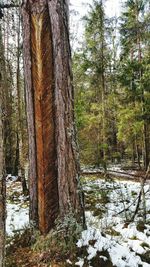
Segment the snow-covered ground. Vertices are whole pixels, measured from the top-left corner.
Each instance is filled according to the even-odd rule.
[[[107,167],[107,173],[110,175],[115,176],[119,178],[127,178],[132,180],[140,175],[140,173],[138,174],[136,169],[136,167],[134,171],[133,169],[129,167],[124,169],[123,165],[122,164],[118,164],[114,165],[115,164],[109,164]],[[87,173],[94,174],[103,173],[105,172],[104,167],[100,166],[102,167],[85,166],[83,166],[82,165],[81,170],[83,174],[89,174]]]
[[[29,204],[27,198],[22,195],[22,191],[21,182],[17,181],[17,178],[10,175],[11,176],[7,176],[7,199],[6,208],[7,212],[6,223],[6,232],[8,236],[13,235],[16,231],[21,230],[29,224],[29,207],[28,209]]]
[[[87,230],[83,230],[81,238],[77,242],[78,249],[82,251],[77,260],[76,265],[81,267],[85,266],[94,267],[105,266],[104,263],[110,262],[113,265],[105,265],[107,266],[126,267],[150,267],[150,240],[150,184],[148,183],[144,186],[145,197],[141,203],[138,214],[136,216],[134,222],[130,222],[135,210],[140,190],[140,183],[127,181],[120,181],[96,179],[91,177],[92,178],[84,178],[83,185],[85,193]],[[28,200],[22,196],[22,192],[21,183],[14,178],[7,181],[7,215],[6,226],[7,234],[11,235],[15,232],[24,228],[29,222]],[[97,257],[101,260],[101,264],[93,265],[93,259]],[[146,209],[146,222],[143,223],[143,216],[145,207]]]
[[[80,257],[76,263],[76,265],[82,267],[86,262],[86,266],[92,266],[92,260],[96,256],[104,260],[102,262],[112,261],[113,266],[122,267],[146,267],[150,266],[150,261],[146,259],[150,256],[150,185],[146,184],[144,188],[145,194],[145,205],[142,200],[139,211],[134,222],[130,222],[130,221],[135,210],[140,189],[140,183],[132,182],[105,181],[100,179],[88,181],[86,181],[84,186],[86,207],[87,230],[82,232],[82,236],[77,243],[77,247],[86,249],[86,256]],[[143,225],[143,204],[146,208],[146,223]],[[103,253],[107,251],[106,255]],[[101,262],[101,266],[103,266]]]

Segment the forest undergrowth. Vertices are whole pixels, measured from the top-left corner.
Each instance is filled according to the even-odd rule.
[[[110,178],[95,176],[87,176],[82,178],[83,186],[85,197],[85,209],[87,229],[83,231],[81,226],[77,223],[72,212],[66,217],[63,224],[58,220],[54,229],[46,236],[41,236],[39,232],[33,231],[27,227],[20,231],[15,233],[12,237],[8,239],[9,244],[7,247],[7,267],[29,267],[38,266],[42,267],[47,266],[77,266],[86,267],[90,266],[95,267],[102,266],[107,267],[112,266],[121,267],[125,266],[136,267],[146,267],[150,266],[150,202],[149,194],[150,190],[149,180],[144,187],[144,196],[142,198],[133,222],[133,215],[136,209],[141,186],[138,182],[117,180]]]

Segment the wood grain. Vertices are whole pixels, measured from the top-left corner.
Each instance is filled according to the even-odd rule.
[[[54,98],[53,75],[52,43],[51,39],[50,22],[48,10],[46,3],[45,6],[41,5],[41,10],[38,5],[38,10],[34,9],[31,16],[31,46],[32,68],[32,75],[33,87],[34,99],[35,121],[36,140],[37,160],[38,188],[38,202],[39,224],[40,229],[43,233],[48,232],[53,225],[58,212],[58,199],[56,163],[55,137],[54,110]]]

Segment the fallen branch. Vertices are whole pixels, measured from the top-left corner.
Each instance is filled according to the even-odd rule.
[[[15,8],[18,7],[16,8],[20,7],[20,5],[14,4],[0,4],[0,9],[9,8]]]
[[[124,212],[129,210],[132,205],[134,205],[139,197],[138,195],[134,200],[127,208],[123,209],[115,215],[118,215]],[[145,192],[145,196],[150,190],[150,189],[149,189]]]
[[[142,176],[141,176],[137,174],[138,175],[134,174],[130,174],[125,172],[121,172],[112,170],[108,170],[107,173],[110,175],[117,175],[117,176],[121,175],[125,175],[127,179],[128,178],[132,178],[130,177],[137,178],[143,178],[143,179],[146,177]],[[87,170],[83,171],[85,170],[81,171],[81,174],[84,175],[90,175],[97,174],[95,175],[100,174],[104,174],[106,173],[102,170],[101,170],[93,171],[95,170],[91,171],[85,171]]]
[[[144,178],[141,183],[141,188],[138,198],[138,200],[136,208],[131,220],[132,221],[134,221],[135,217],[138,212],[141,201],[142,196],[144,193],[144,187],[145,183],[149,176],[150,172],[150,164],[149,164],[146,174]],[[146,213],[145,216],[146,218]]]

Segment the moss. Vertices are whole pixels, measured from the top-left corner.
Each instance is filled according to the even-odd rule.
[[[93,212],[93,216],[99,216],[97,217],[102,218],[104,213],[104,210],[100,208],[95,208],[95,210]]]
[[[113,236],[120,236],[120,233],[112,228],[107,228],[105,232],[105,233],[110,235]]]
[[[134,196],[138,195],[137,194],[137,192],[133,191],[131,191],[131,195]]]
[[[12,245],[7,248],[7,262],[6,267],[25,267],[23,266],[29,267],[36,266],[37,263],[39,267],[50,266],[51,262],[55,261],[56,265],[53,266],[66,266],[64,267],[70,266],[66,262],[67,259],[70,259],[74,264],[77,258],[76,258],[78,247],[77,249],[76,243],[81,234],[82,228],[77,222],[73,215],[74,214],[68,214],[62,223],[61,220],[57,220],[57,222],[54,230],[50,231],[50,232],[47,236],[43,236],[38,232],[34,232],[30,229],[25,229],[24,233],[18,232],[12,240],[8,240],[9,244],[11,241]],[[59,265],[56,263],[62,263]]]
[[[137,240],[139,239],[135,236],[134,236],[129,239],[133,240]]]
[[[113,267],[113,265],[110,259],[109,253],[107,251],[103,251],[101,252],[97,252],[97,255],[90,261],[90,265],[92,265],[94,267]],[[100,256],[103,256],[107,258],[107,259],[105,262],[103,258],[100,258]]]
[[[81,258],[85,258],[85,260],[88,256],[88,251],[87,253],[88,246],[82,246],[80,249],[79,247],[76,254],[77,258],[80,257]],[[94,240],[93,242],[95,242]],[[92,242],[92,241],[91,240],[91,242]]]
[[[19,193],[21,192],[15,191],[12,193],[10,193],[12,194],[8,196],[8,201],[9,203],[13,203],[16,202],[17,203],[21,201],[18,199],[21,194]]]
[[[144,242],[140,245],[144,248],[147,247],[145,248],[150,248],[150,245],[145,242]]]
[[[146,230],[145,223],[143,221],[139,221],[137,224],[137,230],[141,232],[144,232],[145,228]]]
[[[138,254],[141,258],[142,261],[147,263],[150,264],[150,250],[145,253],[140,255]]]
[[[40,236],[32,247],[33,251],[35,252],[46,253],[46,258],[49,262],[49,259],[59,262],[66,261],[64,260],[69,259],[73,262],[75,258],[76,260],[77,248],[76,243],[81,234],[82,228],[77,222],[75,218],[74,219],[73,214],[69,214],[65,217],[63,223],[61,220],[57,220],[56,225],[54,230],[51,230],[47,236]]]
[[[6,240],[6,248],[7,246],[6,252],[6,256],[8,256],[16,251],[16,249],[20,247],[23,248],[31,246],[36,240],[35,233],[36,232],[29,228],[26,228],[22,231],[18,231],[11,237],[7,237]]]

